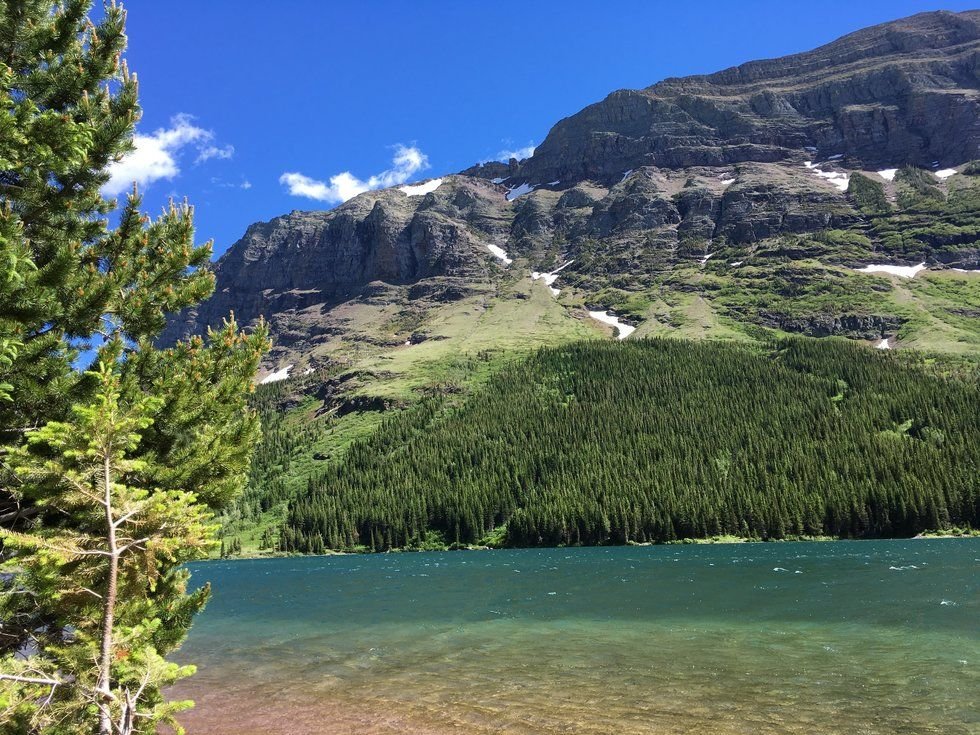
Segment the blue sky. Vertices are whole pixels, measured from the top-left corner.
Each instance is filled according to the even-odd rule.
[[[886,0],[631,2],[577,2],[573,0],[513,3],[448,0],[319,2],[294,0],[269,3],[252,0],[132,0],[128,2],[129,67],[138,73],[144,116],[138,127],[140,152],[117,172],[118,189],[132,176],[144,180],[145,208],[155,215],[170,196],[187,197],[196,208],[199,240],[213,238],[218,255],[241,236],[248,224],[296,209],[325,209],[360,187],[433,177],[539,143],[554,123],[616,89],[645,87],[666,77],[711,72],[743,62],[806,50],[868,25],[934,9],[965,10],[971,3]]]

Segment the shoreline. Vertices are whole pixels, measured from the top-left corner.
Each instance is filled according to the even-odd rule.
[[[202,559],[197,562],[206,562],[290,558],[321,558],[325,557],[398,554],[488,551],[531,549],[612,548],[699,545],[720,545],[825,542],[852,541],[888,541],[938,539],[957,539],[980,538],[980,530],[961,530],[957,528],[955,532],[925,531],[912,536],[861,538],[849,538],[829,536],[804,536],[767,539],[732,536],[719,536],[703,538],[689,538],[663,542],[630,542],[622,544],[563,546],[492,546],[468,545],[454,548],[447,545],[441,548],[397,548],[381,551],[327,551],[321,554],[309,554],[278,552],[259,553]]]

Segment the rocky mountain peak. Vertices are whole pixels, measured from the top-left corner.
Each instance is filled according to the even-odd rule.
[[[499,166],[467,169],[466,174],[491,178],[503,175],[535,184],[556,180],[569,184],[586,179],[612,182],[626,170],[646,165],[673,168],[787,160],[810,148],[816,158],[842,154],[855,165],[953,165],[977,157],[980,149],[980,11],[940,12],[922,14],[858,31],[812,51],[772,60],[754,61],[709,75],[668,79],[641,90],[620,90],[555,125],[530,159]]]

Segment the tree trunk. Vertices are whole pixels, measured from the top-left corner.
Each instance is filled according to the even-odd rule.
[[[106,593],[103,602],[103,616],[99,678],[97,686],[97,694],[103,701],[99,704],[100,712],[99,735],[112,735],[111,703],[113,696],[111,690],[111,669],[113,642],[114,612],[117,594],[117,581],[120,555],[116,538],[116,528],[112,510],[111,481],[111,470],[109,453],[107,452],[103,462],[104,478],[104,500],[107,529],[107,539],[109,554],[109,568]]]

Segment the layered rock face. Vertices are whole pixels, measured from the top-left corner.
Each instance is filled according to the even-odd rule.
[[[912,165],[931,170],[958,166],[967,182],[967,162],[980,157],[980,11],[927,13],[854,33],[813,51],[774,60],[752,62],[710,75],[666,80],[643,90],[622,90],[556,124],[529,160],[480,165],[446,178],[428,194],[414,196],[398,188],[365,193],[329,212],[295,212],[254,226],[214,265],[218,282],[214,296],[196,309],[175,316],[161,340],[167,343],[217,324],[232,311],[246,325],[261,316],[270,321],[278,343],[304,349],[317,334],[353,334],[359,328],[341,304],[402,305],[404,313],[380,341],[401,339],[407,324],[423,325],[429,309],[478,293],[494,293],[510,280],[571,262],[561,276],[584,305],[610,307],[612,296],[658,292],[696,293],[708,304],[720,292],[729,317],[789,331],[871,337],[902,325],[894,314],[843,309],[825,304],[817,315],[772,306],[761,296],[751,309],[731,295],[742,286],[703,285],[702,272],[711,255],[726,252],[733,265],[755,256],[752,287],[797,292],[811,275],[796,271],[789,287],[777,272],[788,260],[821,257],[821,263],[851,269],[878,253],[909,264],[925,259],[942,266],[977,268],[980,240],[973,234],[967,185],[926,177],[918,184],[928,197],[958,197],[942,237],[925,249],[913,239],[878,233],[883,212],[871,213],[848,189],[848,176],[863,169],[890,207],[915,191],[875,172]],[[812,248],[779,238],[846,229],[854,235]]]
[[[422,196],[408,196],[397,188],[364,194],[330,212],[296,212],[250,226],[243,237],[214,265],[217,283],[214,295],[203,304],[174,318],[161,340],[169,343],[188,333],[200,333],[232,312],[246,325],[261,316],[268,320],[287,310],[302,310],[314,305],[327,309],[350,298],[368,293],[367,285],[378,282],[394,285],[410,284],[442,276],[464,288],[466,283],[488,280],[494,267],[488,244],[506,244],[511,216],[501,212],[499,190],[487,181],[449,176],[439,190]]]
[[[842,154],[854,167],[954,164],[978,157],[980,146],[980,11],[929,13],[859,31],[813,51],[775,60],[751,62],[710,75],[669,79],[642,90],[621,90],[555,125],[532,158],[508,168],[506,175],[533,183],[590,179],[612,182],[626,170],[644,165],[672,168],[789,160],[809,147],[814,158]]]

